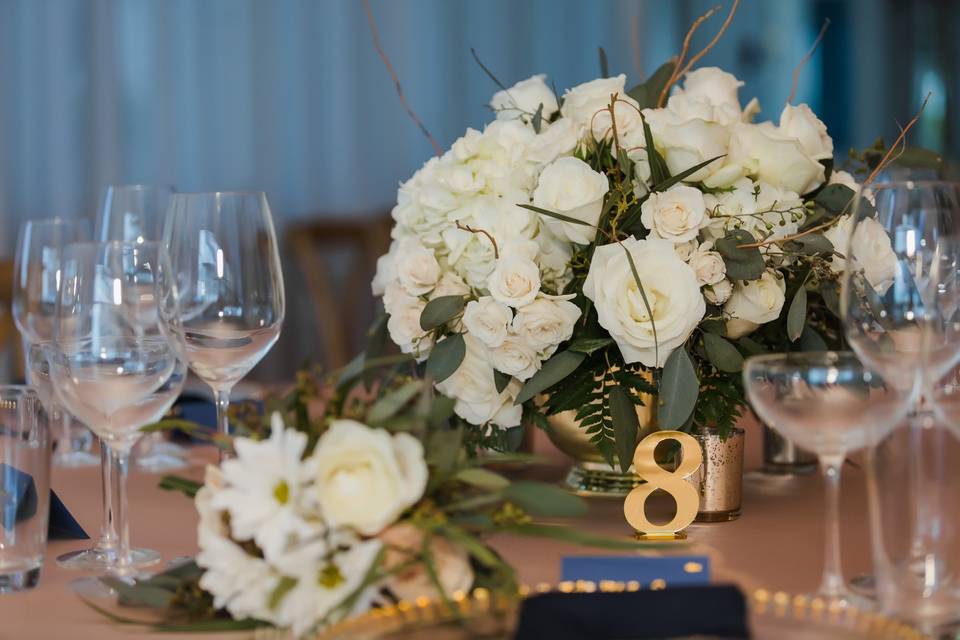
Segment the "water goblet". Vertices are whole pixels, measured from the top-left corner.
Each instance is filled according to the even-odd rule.
[[[843,580],[840,561],[839,496],[841,468],[847,454],[867,447],[885,437],[906,415],[915,397],[916,384],[890,384],[867,368],[851,352],[800,352],[785,354],[770,354],[751,357],[746,361],[743,374],[746,393],[752,407],[759,417],[786,438],[817,455],[826,487],[825,557],[822,581],[816,595],[850,604],[859,600],[847,588]]]

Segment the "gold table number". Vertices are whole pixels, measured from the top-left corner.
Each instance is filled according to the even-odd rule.
[[[633,457],[634,470],[644,481],[627,495],[624,505],[624,514],[627,521],[637,532],[638,539],[681,539],[686,537],[682,531],[694,521],[699,507],[699,496],[695,487],[684,479],[696,472],[702,464],[702,452],[697,440],[688,434],[677,431],[658,431],[649,435],[638,444]],[[676,514],[670,522],[660,525],[650,522],[645,511],[647,499],[656,489],[662,489],[673,497],[677,505]],[[674,440],[681,445],[681,462],[673,472],[665,469],[656,462],[655,453],[657,445],[666,440]]]

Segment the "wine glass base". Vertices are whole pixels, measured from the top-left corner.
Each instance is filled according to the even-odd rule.
[[[56,557],[56,562],[59,567],[70,570],[106,573],[116,568],[116,554],[112,551],[106,551],[100,548],[94,548],[71,552]],[[160,562],[160,555],[156,550],[138,549],[131,549],[131,562],[129,566],[133,569],[147,567]]]
[[[876,600],[876,583],[875,576],[871,574],[860,574],[852,578],[849,582],[849,589],[856,595],[871,600]]]
[[[155,452],[150,455],[136,460],[136,466],[138,470],[145,471],[149,473],[159,473],[184,469],[190,465],[187,461],[175,455],[171,455],[166,453]]]
[[[852,608],[862,611],[871,611],[876,608],[876,604],[873,600],[869,599],[850,590],[845,589],[839,593],[833,594],[822,593],[818,591],[804,594],[798,597],[805,599],[809,603],[816,601],[820,601],[826,610],[837,609],[844,610]]]
[[[87,451],[72,451],[61,454],[54,454],[53,461],[54,466],[65,468],[79,468],[97,466],[101,464],[100,456]]]

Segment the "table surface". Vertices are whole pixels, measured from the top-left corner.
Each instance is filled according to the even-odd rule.
[[[692,525],[688,530],[689,545],[683,553],[706,553],[711,559],[714,582],[734,582],[748,592],[760,587],[797,593],[813,590],[818,584],[823,550],[822,487],[819,476],[770,476],[749,470],[745,475],[742,516],[733,522]],[[63,553],[89,546],[90,541],[52,541],[49,547],[39,586],[32,591],[0,596],[0,640],[109,639],[150,636],[143,629],[114,624],[85,605],[66,585],[82,574],[59,569],[52,559]],[[180,494],[157,489],[158,475],[131,473],[131,533],[134,544],[160,550],[165,561],[196,553],[196,516],[192,502]],[[527,584],[558,581],[561,556],[608,553],[549,540],[502,536],[493,542],[506,559],[517,567],[520,580]],[[846,465],[841,499],[843,559],[847,577],[869,570],[869,545],[863,472],[858,466]],[[100,515],[99,471],[95,469],[54,469],[53,487],[89,534],[96,536]],[[626,536],[631,533],[623,517],[621,499],[590,499],[590,514],[579,524],[587,530],[610,536]],[[569,464],[538,431],[535,450],[549,461],[535,473],[542,479],[560,480]],[[759,467],[761,433],[756,427],[747,425],[747,470]],[[203,460],[209,459],[211,451],[199,446],[191,455],[198,465],[181,474],[201,480]],[[188,639],[245,638],[250,633],[161,636]]]

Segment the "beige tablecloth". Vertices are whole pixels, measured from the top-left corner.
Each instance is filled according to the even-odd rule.
[[[685,553],[707,553],[712,560],[714,581],[736,581],[747,591],[760,587],[798,592],[815,589],[819,579],[823,548],[821,483],[817,476],[777,477],[748,472],[744,481],[743,517],[730,523],[692,525],[688,531],[690,546]],[[66,588],[79,574],[59,569],[52,560],[56,555],[87,546],[89,542],[55,541],[50,544],[39,587],[30,592],[0,596],[0,640],[102,640],[145,636],[143,629],[113,624],[92,610]],[[161,550],[165,561],[196,553],[196,516],[190,501],[181,495],[156,489],[158,476],[135,472],[131,478],[132,538],[135,544]],[[558,581],[562,555],[603,553],[548,540],[504,537],[494,541],[504,556],[518,568],[520,579],[529,584]],[[869,548],[863,475],[860,469],[847,464],[844,475],[842,499],[844,565],[848,576],[869,570]],[[89,534],[96,536],[100,516],[99,477],[96,469],[70,470],[56,469],[52,485]],[[623,518],[621,500],[591,500],[591,512],[581,525],[594,532],[614,536],[627,536],[630,532]],[[561,455],[538,433],[537,450],[551,459],[551,464],[535,473],[542,478],[561,479],[566,465]],[[748,428],[748,468],[758,466],[760,433]],[[201,639],[238,638],[245,634],[150,636]],[[212,453],[199,448],[193,454],[199,464]],[[203,468],[199,465],[184,474],[200,480]]]

